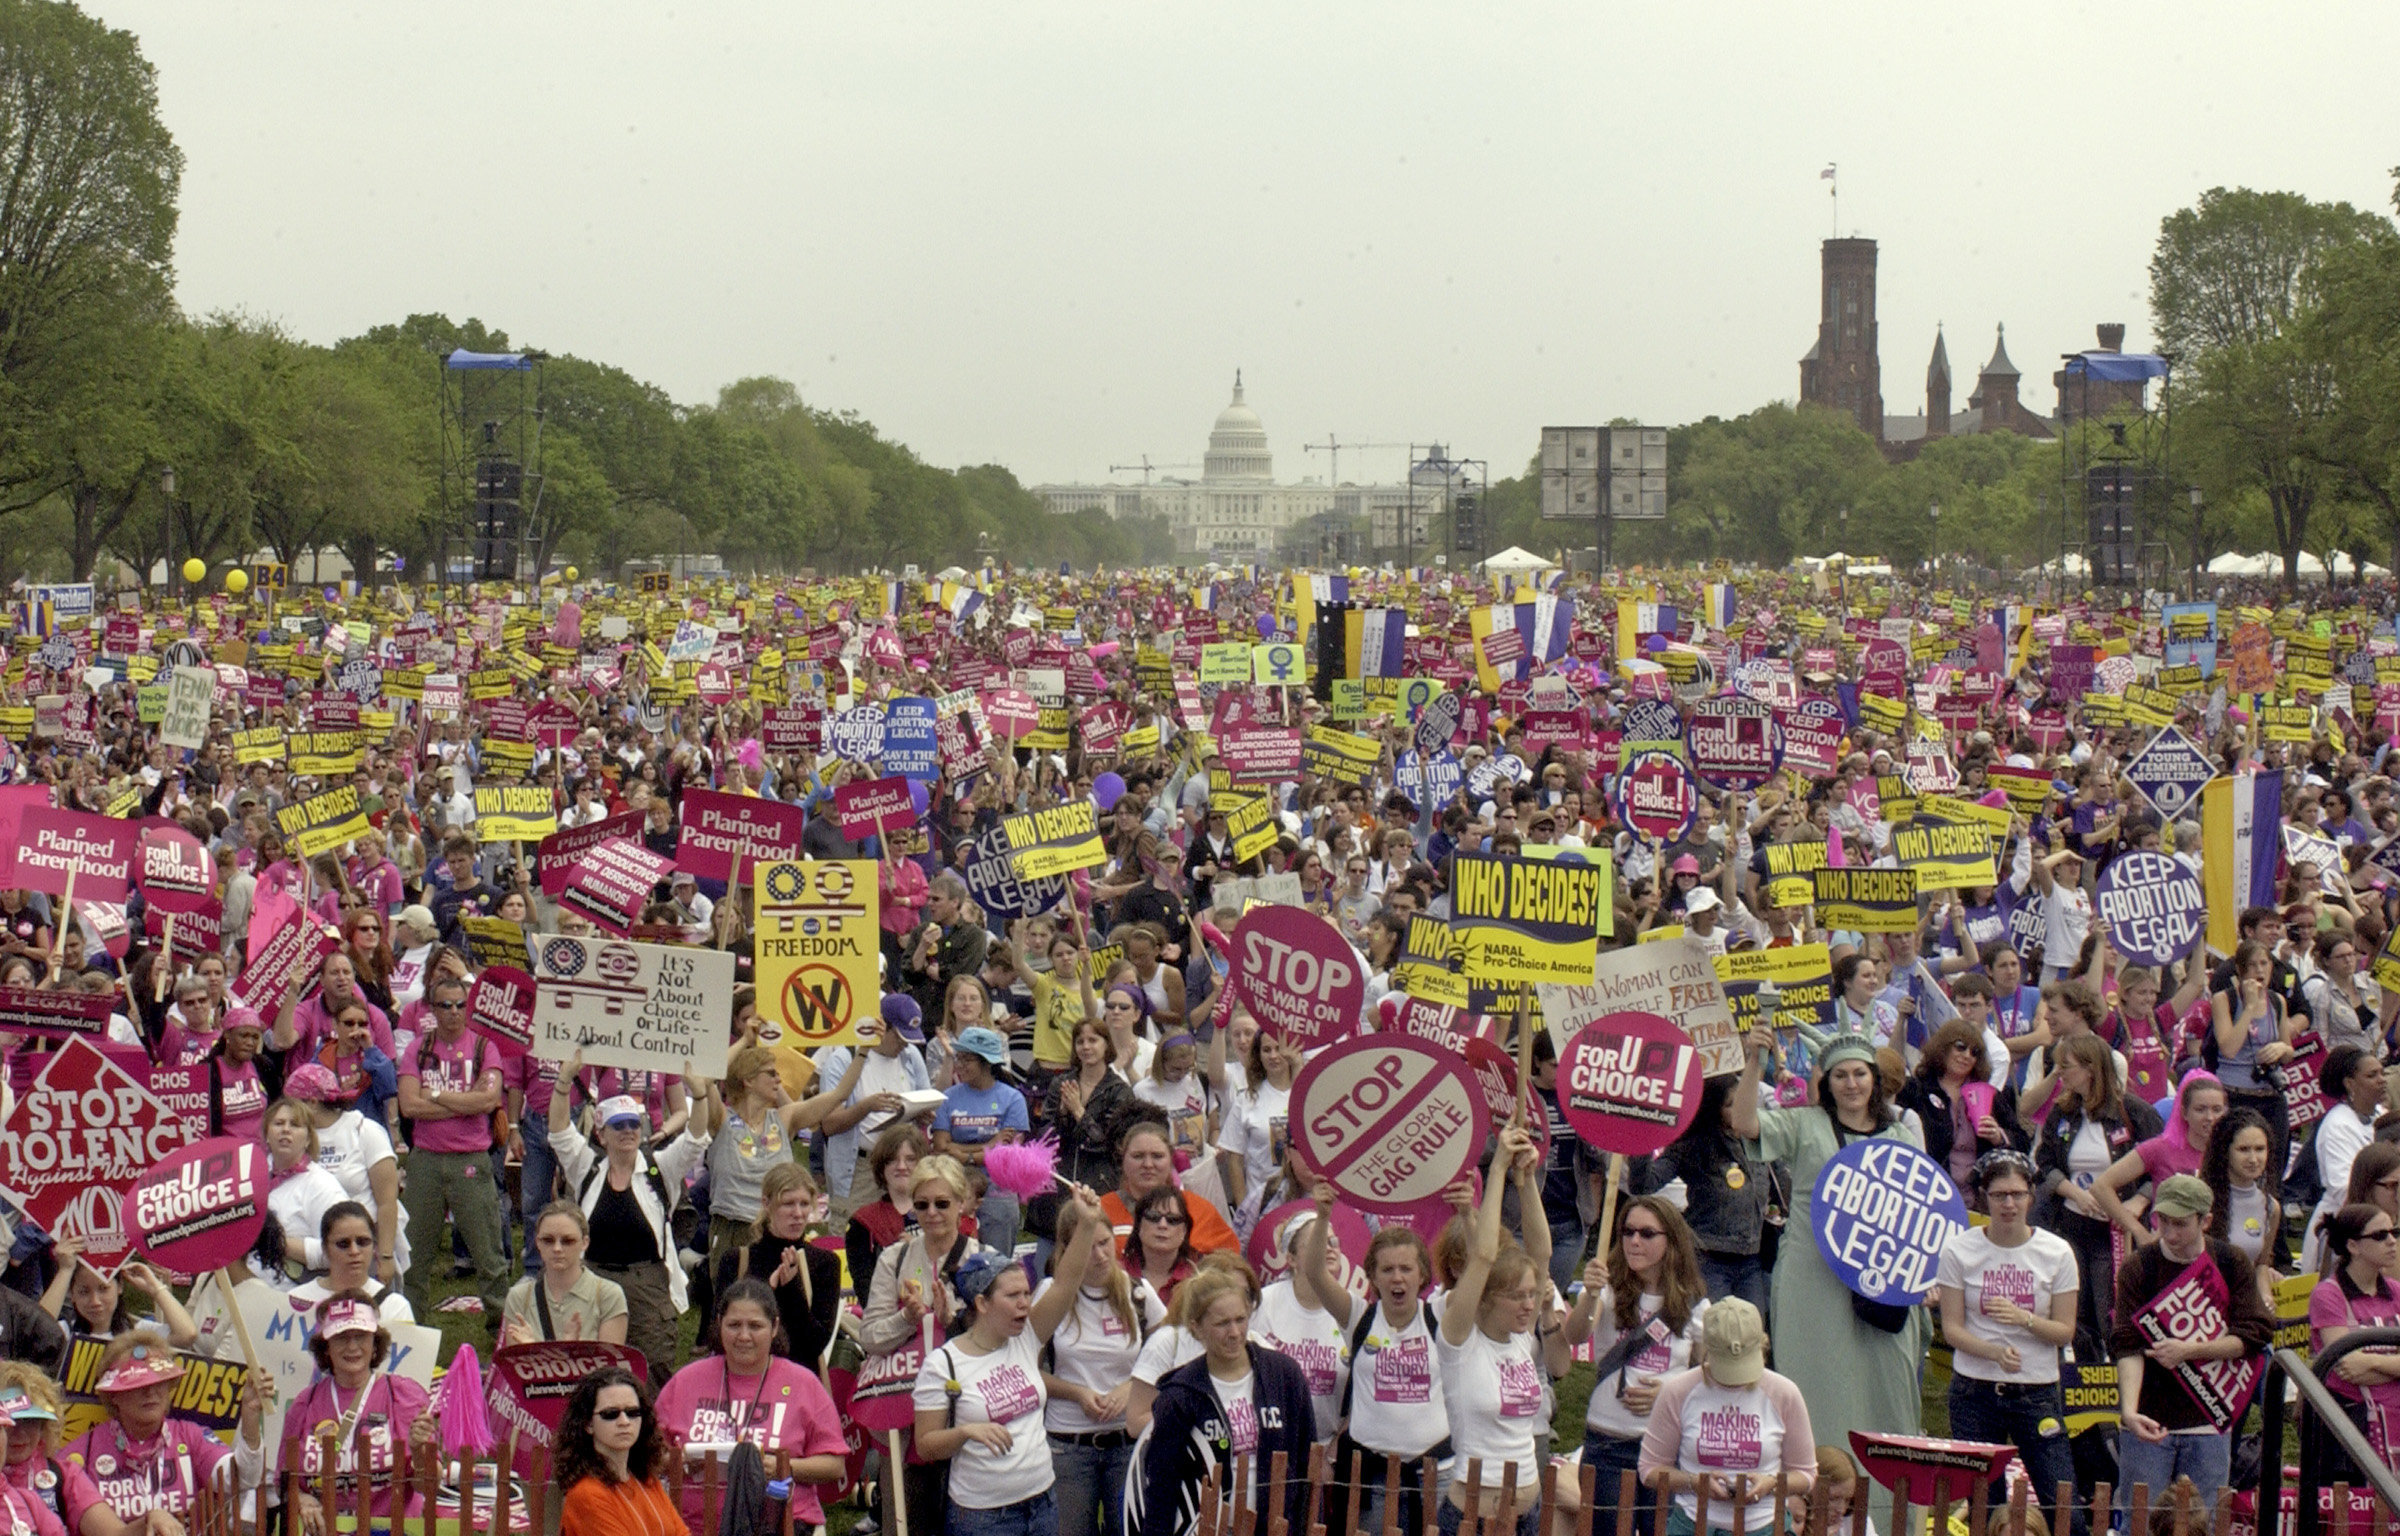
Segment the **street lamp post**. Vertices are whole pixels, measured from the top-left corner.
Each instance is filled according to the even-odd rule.
[[[2205,549],[2203,520],[2204,496],[2201,488],[2195,484],[2189,488],[2188,497],[2192,513],[2194,537],[2189,595],[2196,600],[2198,583],[2203,564],[2201,557]]]
[[[1847,598],[1847,569],[1849,562],[1848,531],[1851,509],[1846,505],[1839,509],[1840,536],[1838,553],[1843,554],[1844,562],[1838,579],[1840,599],[1846,610]]]
[[[1932,529],[1931,540],[1931,552],[1928,564],[1929,585],[1938,579],[1938,567],[1939,553],[1938,530],[1941,508],[1938,502],[1929,504],[1929,520]]]
[[[176,474],[172,465],[163,469],[160,482],[162,495],[166,555],[165,559],[166,579],[170,601],[174,600],[177,574],[173,554],[174,527],[172,505],[176,489]]]

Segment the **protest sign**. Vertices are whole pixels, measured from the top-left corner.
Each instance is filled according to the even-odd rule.
[[[630,932],[654,897],[659,884],[669,878],[675,864],[629,838],[611,837],[580,850],[567,870],[557,898],[560,907],[580,913],[609,932],[622,936]]]
[[[260,1143],[241,1137],[217,1136],[182,1148],[155,1166],[132,1187],[127,1216],[144,1256],[166,1271],[188,1278],[238,1264],[255,1242],[266,1217],[266,1150]]]
[[[2002,790],[2007,797],[2009,810],[2030,820],[2042,814],[2054,793],[2052,776],[2042,769],[2010,767],[2004,764],[1988,764],[1985,771],[1987,783]]]
[[[628,811],[574,827],[562,829],[541,839],[536,851],[542,891],[555,900],[566,888],[577,861],[590,849],[613,838],[639,842],[646,819],[640,811]]]
[[[1221,762],[1237,784],[1265,784],[1299,777],[1304,762],[1302,733],[1298,729],[1247,725],[1226,730],[1216,739]]]
[[[1560,1059],[1557,1078],[1559,1110],[1584,1141],[1601,1151],[1636,1156],[1657,1152],[1689,1126],[1701,1095],[1704,1066],[1688,1035],[1670,1019],[1649,1012],[1625,1011],[1607,1014],[1578,1029]]]
[[[124,1201],[135,1184],[189,1140],[184,1119],[157,1098],[146,1083],[84,1038],[73,1038],[46,1059],[29,1090],[18,1097],[0,1131],[0,1191],[54,1239],[77,1239],[91,1263],[106,1273],[130,1253],[133,1237],[125,1221]]]
[[[629,1346],[595,1341],[559,1340],[504,1346],[493,1355],[488,1383],[487,1415],[494,1442],[514,1445],[516,1474],[529,1478],[543,1475],[550,1467],[556,1436],[570,1398],[585,1379],[608,1367],[624,1367],[645,1381],[650,1374],[647,1359]]]
[[[2123,773],[2162,815],[2171,819],[2181,815],[2200,791],[2216,774],[2215,765],[2206,752],[2179,729],[2168,725],[2125,762]]]
[[[54,1038],[81,1036],[97,1040],[105,1038],[113,1011],[112,994],[38,989],[26,987],[0,986],[0,1033],[22,1033]]]
[[[1445,691],[1429,702],[1418,716],[1413,729],[1413,741],[1417,751],[1423,754],[1438,753],[1447,748],[1459,726],[1463,701],[1458,693]]]
[[[886,706],[883,749],[879,765],[885,772],[907,780],[930,783],[941,775],[942,763],[938,725],[939,709],[934,699],[923,697],[894,698]]]
[[[2206,925],[2206,909],[2200,878],[2173,856],[2137,850],[2119,855],[2100,872],[2092,910],[2104,926],[2111,944],[2129,963],[2160,967],[2185,956],[2200,939]]]
[[[1701,780],[1720,790],[1754,790],[1770,780],[1783,759],[1783,729],[1777,724],[1773,707],[1761,700],[1739,696],[1721,696],[1694,701],[1686,711],[1686,742],[1691,769]]]
[[[515,1059],[532,1047],[535,979],[522,969],[494,964],[477,973],[467,999],[467,1026],[488,1040],[503,1059]]]
[[[1904,1494],[1908,1504],[1926,1507],[1964,1503],[1995,1480],[2018,1453],[2014,1445],[1902,1435],[1852,1429],[1849,1443],[1864,1470],[1881,1486]]]
[[[277,826],[291,852],[305,860],[333,851],[373,829],[362,808],[357,788],[345,783],[296,803],[278,808],[274,813]]]
[[[1005,826],[996,827],[968,841],[961,870],[975,904],[988,915],[1009,919],[1050,911],[1066,895],[1068,887],[1064,878],[1054,877],[1027,881],[1017,876]]]
[[[176,1381],[169,1408],[176,1417],[189,1420],[216,1437],[227,1438],[238,1425],[241,1397],[248,1367],[236,1348],[214,1361],[194,1352],[174,1352],[184,1374]],[[55,1375],[63,1403],[57,1431],[63,1443],[114,1422],[114,1406],[95,1391],[110,1339],[79,1334],[68,1337],[64,1363]]]
[[[964,688],[942,695],[937,701],[937,738],[942,771],[953,784],[963,783],[990,766],[990,732],[975,693]]]
[[[1675,1019],[1700,1056],[1705,1076],[1739,1073],[1743,1064],[1741,1047],[1711,952],[1699,941],[1688,936],[1599,954],[1582,979],[1574,984],[1542,984],[1537,990],[1543,1023],[1562,1062],[1576,1034],[1588,1024],[1618,1012],[1644,1012]]]
[[[2228,1335],[2230,1294],[2226,1280],[2210,1255],[2204,1252],[2134,1314],[2131,1323],[2148,1345],[2173,1339],[2199,1345]],[[2259,1375],[2257,1356],[2246,1355],[2235,1359],[2188,1359],[2167,1369],[2218,1434],[2224,1433],[2242,1415]]]
[[[722,1077],[728,1050],[724,1010],[734,984],[734,958],[729,952],[539,934],[531,944],[536,989],[533,1052],[540,1059],[564,1061],[580,1052],[585,1064]]]
[[[462,909],[456,921],[466,941],[470,960],[475,968],[497,965],[524,968],[530,963],[527,939],[527,926],[514,920],[479,914]]]
[[[84,812],[28,804],[19,813],[13,849],[6,856],[13,858],[13,876],[0,877],[0,882],[61,897],[70,893],[82,900],[124,901],[140,839],[137,825]]]
[[[2324,1040],[2314,1029],[2306,1029],[2292,1038],[2292,1053],[2277,1066],[2285,1087],[2288,1124],[2295,1137],[2308,1126],[2321,1119],[2340,1098],[2340,1085],[2335,1085],[2335,1093],[2329,1097],[2322,1079],[2327,1050]]]
[[[1851,930],[1863,933],[1906,933],[1918,927],[1917,872],[1912,869],[1852,868],[1819,868],[1812,873],[1812,897],[1819,925],[1828,930]]]
[[[478,787],[474,790],[475,828],[478,839],[485,842],[530,842],[547,838],[558,830],[555,800],[552,789],[547,786]]]
[[[1381,1033],[1354,1037],[1324,1049],[1308,1061],[1292,1085],[1289,1118],[1293,1139],[1303,1163],[1335,1185],[1350,1201],[1370,1211],[1393,1212],[1437,1196],[1476,1162],[1490,1128],[1482,1098],[1462,1061],[1408,1038]]]
[[[1762,894],[1765,905],[1772,907],[1805,907],[1815,899],[1814,872],[1827,866],[1830,846],[1820,837],[1810,836],[1787,842],[1771,843],[1761,849],[1766,865]]]
[[[1263,1285],[1290,1276],[1300,1235],[1317,1216],[1314,1200],[1298,1197],[1274,1208],[1260,1218],[1243,1251]],[[1345,1204],[1336,1203],[1329,1218],[1328,1261],[1347,1293],[1363,1300],[1369,1293],[1369,1280],[1364,1262],[1372,1236],[1362,1216]]]
[[[884,755],[887,713],[883,703],[871,702],[832,714],[826,725],[826,754],[869,766],[879,763]]]
[[[160,742],[169,747],[196,750],[206,743],[218,677],[213,667],[179,666],[173,669],[167,684],[166,706],[160,720]]]
[[[1343,784],[1363,787],[1368,784],[1380,762],[1383,746],[1377,738],[1321,726],[1308,728],[1303,737],[1303,767],[1310,775]]]
[[[264,901],[254,907],[248,942],[248,959],[234,990],[240,1004],[256,1009],[263,1018],[272,1018],[293,990],[313,981],[324,959],[339,948],[337,939],[319,922],[303,914],[288,896],[283,897],[280,916]]]
[[[800,858],[804,814],[801,807],[758,797],[687,788],[681,797],[682,826],[675,859],[676,866],[690,871],[699,879],[732,882],[747,881],[757,862]]]
[[[1830,948],[1825,943],[1760,950],[1747,950],[1714,957],[1713,962],[1738,1034],[1747,1034],[1754,1026],[1785,1031],[1829,1031],[1834,1026],[1837,1011],[1831,978]],[[1773,1017],[1766,1017],[1766,990],[1774,988]]]
[[[816,752],[822,750],[825,715],[822,704],[812,699],[767,708],[763,714],[760,731],[761,741],[768,750],[779,753]]]
[[[1463,942],[1464,975],[1482,981],[1581,982],[1590,977],[1607,879],[1602,871],[1589,866],[1462,854],[1453,859],[1452,926]]]
[[[1893,827],[1890,850],[1901,866],[1915,873],[1918,891],[1982,888],[1997,884],[1989,831],[1982,824],[1936,821],[1920,818],[1906,825]]]
[[[1809,775],[1831,775],[1837,770],[1840,743],[1847,727],[1839,702],[1816,694],[1801,699],[1783,721],[1784,766]]]
[[[884,837],[890,827],[908,828],[918,821],[908,780],[895,775],[869,780],[852,780],[836,787],[834,794],[835,814],[844,838]]]
[[[1107,849],[1097,827],[1097,808],[1087,799],[1046,809],[1009,816],[1002,821],[1019,879],[1038,880],[1107,864]]]
[[[1698,792],[1681,757],[1666,752],[1646,750],[1629,754],[1623,769],[1611,784],[1612,799],[1620,819],[1639,836],[1657,843],[1671,843],[1685,836],[1697,817]]]
[[[165,912],[179,913],[196,912],[213,900],[213,862],[198,840],[176,823],[161,818],[142,822],[138,836],[137,861],[133,869],[134,881],[144,896],[145,904]]]
[[[1838,1281],[1865,1299],[1899,1305],[1917,1305],[1932,1288],[1943,1245],[1968,1225],[1964,1198],[1943,1168],[1918,1148],[1893,1138],[1880,1136],[1850,1142],[1823,1165],[1811,1193],[1810,1226],[1819,1253]]]
[[[869,859],[762,863],[755,874],[755,962],[761,1039],[791,1053],[858,1043],[857,1022],[878,1012],[881,994],[878,965],[881,906],[877,863]]]
[[[1330,921],[1302,908],[1262,905],[1245,912],[1231,937],[1235,982],[1241,998],[1261,1025],[1279,1037],[1311,1049],[1348,1037],[1358,1030],[1364,999],[1365,977],[1354,950]]]

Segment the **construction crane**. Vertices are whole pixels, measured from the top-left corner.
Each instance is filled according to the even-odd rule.
[[[1164,465],[1153,465],[1144,453],[1139,464],[1109,465],[1109,473],[1130,472],[1138,470],[1142,473],[1145,488],[1150,487],[1153,470],[1167,470],[1201,468],[1200,464],[1188,462]]]
[[[1398,442],[1340,442],[1330,433],[1325,444],[1307,443],[1303,445],[1304,451],[1312,453],[1322,451],[1329,453],[1329,465],[1328,484],[1339,486],[1338,457],[1340,452],[1346,450],[1397,449],[1412,450],[1418,445]]]

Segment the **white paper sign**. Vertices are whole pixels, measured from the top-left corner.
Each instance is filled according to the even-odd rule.
[[[1568,1043],[1588,1024],[1608,1014],[1629,1010],[1654,1013],[1675,1021],[1686,1031],[1701,1054],[1706,1076],[1738,1074],[1742,1066],[1742,1045],[1710,952],[1695,939],[1686,937],[1602,952],[1596,957],[1594,986],[1539,983],[1537,989],[1545,1026],[1564,1061]]]
[[[169,693],[160,726],[161,741],[167,746],[197,750],[206,742],[212,703],[218,680],[213,667],[175,667],[169,680]]]
[[[681,1073],[691,1066],[702,1076],[722,1077],[728,1052],[728,1024],[734,981],[734,958],[729,952],[639,943],[607,937],[583,938],[536,934],[530,939],[536,988],[532,1053],[543,1060],[566,1061],[580,1049],[586,1065]]]

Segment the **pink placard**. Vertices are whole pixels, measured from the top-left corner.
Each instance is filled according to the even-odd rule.
[[[125,1219],[148,1259],[179,1276],[193,1277],[239,1263],[257,1240],[267,1213],[265,1199],[266,1148],[243,1137],[219,1136],[187,1146],[166,1159],[134,1186],[125,1207]]]

